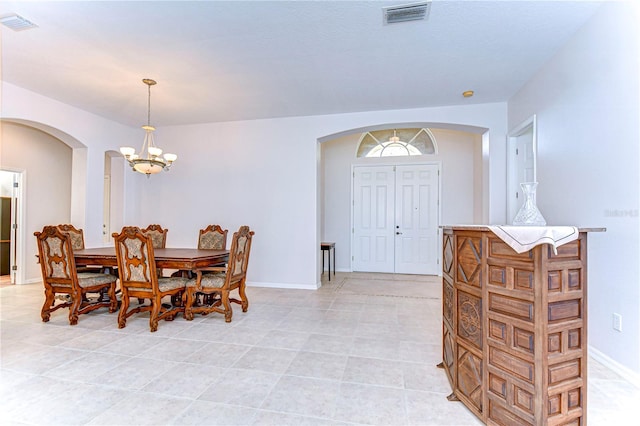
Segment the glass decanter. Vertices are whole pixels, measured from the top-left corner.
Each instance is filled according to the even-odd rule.
[[[525,182],[520,184],[525,198],[524,202],[520,209],[513,220],[513,225],[538,226],[545,226],[546,222],[536,205],[536,190],[538,183],[536,182]]]

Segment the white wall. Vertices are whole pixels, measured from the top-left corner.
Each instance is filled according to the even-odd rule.
[[[509,102],[509,127],[513,126],[535,113],[537,117],[538,143],[538,206],[548,223],[607,228],[606,234],[589,234],[589,306],[588,313],[590,345],[625,371],[640,379],[640,218],[638,213],[640,197],[639,144],[640,137],[638,28],[639,16],[631,3],[607,3]],[[612,330],[612,315],[615,311],[623,316],[623,331]]]
[[[70,222],[71,190],[71,167],[72,149],[54,137],[35,129],[17,124],[3,123],[0,141],[2,156],[0,160],[0,168],[15,171],[24,171],[23,182],[26,192],[19,209],[25,209],[24,214],[25,221],[19,225],[24,228],[26,238],[24,250],[26,254],[24,261],[25,275],[31,279],[41,277],[40,268],[35,257],[38,251],[34,232],[42,230],[43,226]]]
[[[322,185],[323,199],[321,240],[336,242],[336,270],[351,271],[350,250],[352,165],[362,165],[439,162],[441,166],[441,213],[440,224],[463,224],[481,223],[482,181],[481,135],[454,130],[430,128],[438,145],[439,155],[414,157],[370,159],[355,159],[356,153],[361,133],[352,134],[321,143],[323,178]]]

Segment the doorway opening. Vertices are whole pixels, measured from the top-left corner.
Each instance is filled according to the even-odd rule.
[[[438,224],[475,224],[488,223],[489,213],[489,137],[487,128],[455,124],[423,122],[396,122],[351,129],[318,138],[318,174],[317,269],[319,278],[321,274],[321,260],[320,241],[331,241],[336,243],[336,272],[351,272],[355,270],[353,264],[355,257],[353,217],[354,203],[353,184],[355,167],[366,166],[402,166],[423,164],[438,164],[440,173],[438,179],[439,187]],[[423,131],[411,145],[423,138],[428,143],[427,136],[437,142],[437,148],[424,150],[425,155],[371,158],[364,155],[359,155],[363,135],[372,134],[378,142],[372,139],[377,145],[389,141],[394,137],[394,128],[401,141],[411,141],[414,136],[406,137],[399,129],[429,129],[431,135]],[[441,236],[437,236],[439,248],[441,245]],[[438,247],[437,254],[441,258],[441,251]],[[379,135],[377,131],[387,132]],[[376,146],[370,143],[372,150]],[[437,274],[442,274],[439,267]],[[431,144],[420,144],[427,147]]]
[[[507,222],[511,223],[524,201],[524,194],[519,184],[526,182],[536,182],[537,131],[536,126],[536,116],[533,115],[508,133],[508,144],[507,171],[508,175],[507,184]]]
[[[21,200],[22,173],[5,170],[0,170],[0,201],[1,205],[0,218],[0,286],[8,285],[16,283],[16,275],[18,271],[18,244],[20,240],[18,233],[20,220],[19,217],[23,204]]]

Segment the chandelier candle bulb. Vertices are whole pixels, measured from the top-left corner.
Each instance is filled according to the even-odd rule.
[[[124,157],[129,157],[135,154],[135,149],[131,147],[122,147],[121,146],[120,151]]]
[[[162,149],[152,146],[151,145],[148,149],[149,154],[153,157],[157,157],[161,155],[162,153]]]

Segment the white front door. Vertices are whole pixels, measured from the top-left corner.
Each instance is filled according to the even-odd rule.
[[[396,235],[395,272],[410,274],[438,274],[439,270],[438,257],[438,196],[439,192],[438,165],[410,165],[396,167]]]
[[[356,167],[354,171],[354,195],[353,263],[352,267],[356,271],[383,272],[394,272],[394,187],[395,179],[393,166],[384,166],[382,167]]]
[[[401,166],[354,166],[353,207],[353,232],[352,267],[354,271],[420,274],[438,274],[438,210],[439,186],[438,165],[403,165]]]

